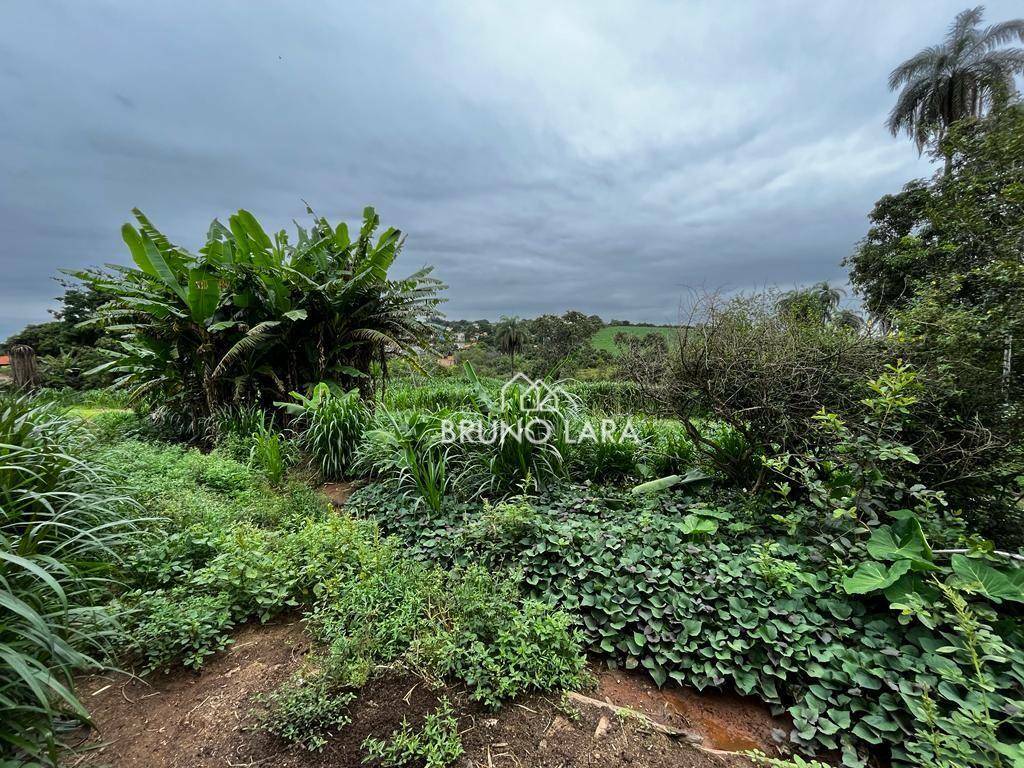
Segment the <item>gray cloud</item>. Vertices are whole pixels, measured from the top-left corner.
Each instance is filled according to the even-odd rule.
[[[448,314],[472,317],[580,309],[610,317],[672,321],[688,286],[740,289],[845,278],[840,262],[865,230],[865,216],[875,198],[930,170],[905,140],[890,138],[881,125],[891,102],[884,79],[894,63],[939,38],[961,2],[863,3],[480,3],[165,2],[139,3],[51,0],[9,6],[0,33],[0,158],[0,338],[45,315],[59,289],[50,280],[59,268],[127,260],[118,227],[137,205],[178,242],[196,248],[209,220],[245,206],[274,228],[304,216],[303,198],[328,217],[355,220],[366,203],[408,233],[405,268],[431,263],[450,285]],[[1014,2],[989,3],[992,20],[1015,16]]]

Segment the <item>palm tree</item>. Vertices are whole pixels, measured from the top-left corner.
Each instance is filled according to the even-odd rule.
[[[826,281],[821,281],[808,288],[792,290],[786,293],[776,302],[776,308],[782,313],[800,322],[815,321],[825,325],[834,319],[842,294],[841,290],[832,286]]]
[[[499,350],[505,354],[510,355],[512,372],[515,373],[515,355],[522,350],[526,340],[526,336],[522,321],[517,317],[503,317],[497,327],[495,338]]]
[[[985,7],[979,6],[959,13],[942,43],[925,49],[896,67],[889,75],[889,90],[902,89],[886,124],[894,137],[903,131],[914,140],[920,153],[930,140],[940,141],[953,123],[964,117],[977,117],[1007,101],[1015,91],[1014,76],[1024,72],[1024,48],[1008,48],[1002,47],[1016,38],[1024,42],[1024,19],[1013,20],[979,29]],[[951,160],[947,155],[945,168],[948,174]]]

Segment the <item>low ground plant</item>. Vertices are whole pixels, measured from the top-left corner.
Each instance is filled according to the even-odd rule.
[[[977,739],[998,732],[1004,746],[1022,731],[1011,704],[1024,692],[1024,655],[1012,615],[983,594],[988,588],[999,602],[1022,598],[1020,569],[994,575],[983,560],[961,559],[956,567],[923,559],[921,546],[900,526],[877,527],[875,539],[862,539],[851,525],[843,540],[787,534],[788,521],[767,518],[765,508],[708,488],[665,491],[649,497],[633,497],[611,488],[565,489],[514,505],[513,525],[494,525],[494,510],[459,504],[427,522],[388,506],[386,497],[369,487],[353,497],[354,509],[377,518],[386,529],[403,536],[423,559],[444,562],[483,562],[519,570],[528,589],[578,618],[589,649],[622,666],[644,670],[659,684],[675,681],[702,689],[729,687],[763,698],[795,719],[789,741],[803,751],[838,750],[849,766],[862,765],[869,750],[885,750],[896,765],[915,765],[922,738],[931,731],[971,734],[954,714],[969,701],[986,702],[996,730],[986,729],[979,708]],[[973,633],[990,638],[980,656],[990,659],[981,684],[965,646],[961,619],[942,604],[905,596],[906,604],[876,599],[904,573],[912,586],[913,558],[926,562],[922,574],[936,568],[976,596],[971,607],[981,622]],[[930,723],[924,719],[928,700],[935,704]],[[955,526],[941,546],[955,546]]]
[[[357,696],[355,692],[338,690],[338,685],[322,672],[314,671],[294,676],[276,690],[261,699],[265,708],[261,715],[261,725],[268,732],[301,748],[311,751],[321,751],[330,737],[351,721],[350,706]]]
[[[394,767],[420,764],[426,768],[444,768],[458,759],[464,753],[453,708],[447,698],[442,698],[437,709],[425,716],[422,726],[416,730],[404,719],[400,727],[386,739],[369,737],[361,744],[366,756],[363,761],[378,760],[384,766]]]
[[[400,661],[432,679],[454,677],[469,686],[471,697],[491,707],[527,692],[578,687],[585,662],[567,614],[552,611],[542,603],[521,600],[514,580],[493,576],[477,566],[450,572],[416,563],[394,548],[370,573],[363,573],[357,581],[335,580],[326,583],[309,622],[314,635],[329,646],[330,665],[336,678],[353,687],[361,686],[375,667]]]
[[[288,479],[276,490],[263,477],[223,454],[141,442],[128,442],[95,448],[95,460],[120,467],[122,479],[158,517],[148,523],[150,535],[127,563],[128,578],[116,604],[126,617],[121,643],[138,670],[167,670],[183,664],[197,669],[229,643],[232,629],[249,620],[266,621],[286,610],[304,610],[318,649],[306,670],[264,701],[266,729],[305,748],[316,749],[346,721],[349,703],[360,687],[386,667],[402,665],[432,680],[460,680],[474,698],[490,707],[530,691],[558,690],[579,685],[585,661],[579,639],[568,616],[538,601],[522,599],[516,580],[490,574],[482,567],[443,569],[413,560],[398,539],[382,537],[376,523],[333,512],[323,497]],[[515,523],[495,522],[505,531]]]

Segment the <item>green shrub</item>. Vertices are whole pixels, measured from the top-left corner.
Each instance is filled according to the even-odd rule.
[[[1024,717],[1018,702],[1005,696],[1006,684],[1003,659],[1022,655],[1012,649],[982,621],[957,589],[942,585],[943,596],[950,609],[956,630],[954,644],[938,651],[946,663],[936,668],[942,681],[937,686],[923,685],[917,696],[907,698],[908,702],[919,724],[917,732],[906,746],[906,754],[918,765],[928,768],[941,768],[952,765],[974,768],[1017,765],[1024,756],[1024,748],[1020,740]],[[954,692],[954,707],[942,706],[941,698],[950,698],[950,691]],[[1010,734],[1009,742],[1002,734]]]
[[[203,568],[193,573],[190,580],[195,587],[210,594],[227,596],[234,617],[240,621],[249,618],[256,618],[264,622],[285,608],[296,605],[294,598],[297,575],[295,566],[286,546],[289,540],[278,531],[271,531],[240,522],[224,531],[217,547],[219,551]]]
[[[436,711],[426,715],[421,729],[413,729],[404,718],[401,727],[385,740],[369,737],[363,741],[362,749],[368,754],[364,761],[379,760],[382,766],[391,767],[419,765],[429,768],[445,768],[463,755],[463,748],[458,730],[458,724],[448,698],[442,698]]]
[[[479,552],[490,561],[500,560],[501,552],[509,541],[515,541],[528,536],[533,533],[538,523],[538,514],[532,505],[522,499],[501,502],[493,505],[485,499],[479,514],[468,521],[460,530],[462,542],[470,551]]]
[[[170,669],[180,663],[194,669],[200,668],[208,657],[224,649],[231,642],[230,631],[233,627],[231,597],[226,593],[198,594],[184,586],[164,592],[134,593],[125,596],[124,601],[131,609],[133,621],[127,631],[128,651],[141,660],[143,669],[147,671]]]
[[[338,690],[336,685],[323,673],[315,672],[296,675],[275,691],[262,698],[262,704],[267,708],[261,715],[261,725],[267,731],[301,748],[312,751],[321,751],[331,736],[351,721],[349,713],[351,703],[355,700],[357,694]]]
[[[490,706],[527,692],[556,690],[579,686],[585,661],[568,617],[539,603],[521,600],[514,581],[493,576],[480,567],[448,572],[418,564],[393,549],[387,549],[371,570],[365,570],[356,578],[340,578],[325,583],[309,623],[315,637],[330,645],[330,668],[335,679],[345,686],[361,687],[374,666],[402,660],[427,676],[437,678],[452,676],[469,686],[472,697]]]
[[[62,416],[58,407],[0,395],[0,600],[5,608],[0,628],[0,702],[4,715],[0,724],[0,759],[22,757],[53,764],[57,755],[55,720],[68,716],[85,721],[88,713],[75,695],[74,674],[100,668],[97,660],[107,653],[118,636],[117,615],[107,606],[125,553],[138,539],[139,508],[122,492],[111,473],[82,456],[81,447],[87,441],[82,422]]]
[[[585,659],[580,652],[580,640],[568,615],[540,602],[519,599],[517,586],[512,580],[496,580],[483,569],[470,567],[463,577],[448,586],[456,616],[448,633],[438,638],[435,649],[435,670],[444,675],[451,675],[469,685],[472,698],[494,709],[503,701],[514,699],[524,694],[578,688],[581,683]]]

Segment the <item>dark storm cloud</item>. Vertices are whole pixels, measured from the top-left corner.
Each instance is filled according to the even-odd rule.
[[[906,141],[889,138],[881,125],[892,98],[885,88],[886,73],[898,61],[940,37],[959,3],[570,3],[110,3],[51,0],[7,5],[0,34],[0,248],[0,337],[47,315],[58,269],[126,259],[118,228],[136,205],[181,244],[195,248],[210,219],[244,206],[276,228],[304,215],[303,198],[325,215],[353,220],[368,202],[409,235],[403,260],[408,271],[430,262],[450,285],[449,315],[475,317],[580,309],[610,317],[672,321],[689,287],[741,289],[844,279],[840,262],[865,230],[865,216],[875,198],[930,170]],[[1013,2],[989,6],[992,20],[1014,16]]]

